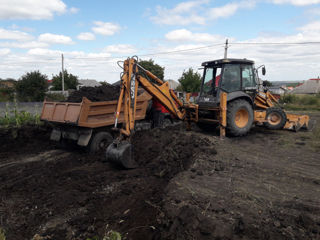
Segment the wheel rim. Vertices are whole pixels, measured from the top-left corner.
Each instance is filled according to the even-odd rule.
[[[245,127],[248,123],[249,121],[249,114],[247,110],[245,109],[240,109],[236,112],[235,119],[235,123],[237,127],[241,128]]]
[[[269,124],[274,125],[278,125],[281,121],[281,117],[278,113],[274,112],[272,114],[271,112],[268,116],[268,120],[267,118]]]
[[[109,143],[110,142],[106,139],[102,140],[98,146],[99,146],[99,150],[102,150],[108,147]]]

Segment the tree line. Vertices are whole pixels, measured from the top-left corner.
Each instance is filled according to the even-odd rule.
[[[18,101],[28,102],[35,101],[43,101],[45,97],[48,90],[49,84],[49,79],[47,75],[43,74],[38,70],[34,71],[28,72],[22,76],[18,80],[10,79],[0,80],[0,101],[1,98],[9,101],[16,97]],[[64,79],[65,89],[75,89],[79,83],[78,81],[78,77],[72,74],[65,70],[64,73]],[[62,90],[62,72],[58,73],[60,74],[52,76],[52,85],[51,90]],[[4,84],[4,82],[10,82],[10,84]]]
[[[43,101],[45,97],[48,90],[49,83],[49,79],[47,75],[43,74],[38,70],[34,71],[28,72],[22,76],[16,81],[13,79],[0,80],[0,101],[9,101],[16,97],[18,101]],[[181,77],[178,79],[179,85],[177,89],[178,91],[193,92],[198,92],[200,88],[201,81],[201,77],[199,73],[194,72],[192,68],[187,69],[189,70],[183,72]],[[164,72],[165,68],[156,63],[151,59],[149,60],[139,60],[139,65],[153,73],[154,75],[163,80],[164,78]],[[79,78],[65,70],[64,73],[64,78],[65,90],[76,89],[79,82]],[[50,90],[62,90],[62,71],[58,74],[53,76]],[[12,83],[13,87],[7,87],[9,86],[1,83],[2,82],[7,82],[9,81]]]

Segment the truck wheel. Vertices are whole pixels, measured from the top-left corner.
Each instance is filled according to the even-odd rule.
[[[113,139],[112,135],[110,133],[106,132],[97,132],[93,137],[89,146],[89,151],[90,153],[94,153],[98,152],[102,150],[104,150],[112,143]]]
[[[266,112],[266,120],[268,121],[263,124],[269,129],[276,130],[283,129],[284,125],[285,126],[287,119],[285,112],[280,108],[276,108],[272,107],[273,108],[268,108]]]
[[[235,136],[242,136],[248,133],[253,123],[253,110],[251,104],[245,100],[241,99],[228,103],[227,110],[227,131],[230,135]]]

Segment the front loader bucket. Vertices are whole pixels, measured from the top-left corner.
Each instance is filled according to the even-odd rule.
[[[116,164],[125,167],[123,168],[131,169],[135,168],[139,165],[134,161],[133,150],[133,145],[128,142],[123,142],[117,143],[119,142],[113,142],[113,143],[109,145],[106,151],[106,155],[107,161],[109,161]]]
[[[309,128],[313,126],[309,126],[309,123],[310,119],[308,115],[304,115],[288,114],[287,112],[286,117],[287,115],[287,121],[284,127],[284,129],[294,130],[295,131],[299,131],[301,128],[309,130],[311,129]]]

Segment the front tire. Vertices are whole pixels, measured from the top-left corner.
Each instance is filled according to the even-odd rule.
[[[285,126],[287,119],[285,112],[280,108],[276,108],[272,107],[273,108],[268,108],[266,112],[266,118],[267,122],[265,122],[265,126],[269,129],[274,130],[278,130],[283,129],[284,125]]]
[[[247,101],[242,99],[238,99],[228,103],[227,110],[227,132],[232,136],[242,136],[248,133],[253,123],[253,112],[252,105]]]

